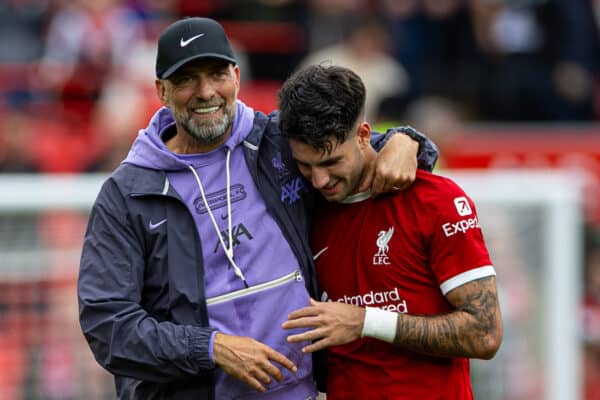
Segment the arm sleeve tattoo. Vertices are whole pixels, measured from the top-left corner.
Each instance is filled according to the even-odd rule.
[[[500,345],[503,330],[495,281],[495,277],[488,277],[467,283],[449,292],[446,297],[455,309],[452,313],[434,316],[421,316],[400,314],[394,344],[415,352],[431,355],[447,357],[464,357],[489,359],[494,356]]]

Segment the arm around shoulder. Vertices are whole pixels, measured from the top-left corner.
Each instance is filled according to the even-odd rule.
[[[371,140],[372,146],[377,150],[382,149],[390,138],[398,134],[404,135],[410,138],[418,144],[417,156],[418,168],[422,169],[429,172],[433,171],[437,162],[439,155],[439,150],[437,146],[429,137],[410,126],[391,127],[385,134],[374,134]]]
[[[369,179],[364,179],[359,191],[365,191],[370,189],[373,195],[407,188],[416,180],[416,172],[418,168],[428,171],[433,170],[438,156],[437,147],[427,137],[410,127],[390,128],[385,135],[371,134],[371,144],[374,149],[380,151],[374,163],[370,165],[365,174]]]

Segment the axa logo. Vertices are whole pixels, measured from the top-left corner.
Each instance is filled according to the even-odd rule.
[[[374,254],[373,259],[373,265],[391,265],[388,255],[389,249],[389,243],[394,233],[394,227],[392,226],[387,230],[383,230],[378,232],[378,236],[376,242],[377,248],[378,246],[378,251]]]
[[[246,237],[247,240],[253,240],[253,236],[245,226],[242,222],[240,224],[232,226],[232,241],[234,247],[240,244],[242,237]],[[227,247],[229,245],[229,239],[228,230],[226,229],[220,232],[220,233]],[[220,247],[220,243],[217,239],[214,248],[213,253],[217,253],[217,252]]]
[[[459,215],[462,216],[467,216],[472,214],[472,210],[468,201],[466,197],[462,196],[460,197],[456,197],[454,200],[454,204]]]
[[[281,186],[281,202],[284,203],[292,204],[299,200],[303,191],[308,191],[301,177],[297,177],[292,180],[286,183]]]
[[[281,189],[280,200],[282,203],[292,205],[301,199],[302,193],[310,190],[306,185],[301,177],[295,176],[285,163],[282,153],[277,151],[271,159],[271,164],[273,168]]]

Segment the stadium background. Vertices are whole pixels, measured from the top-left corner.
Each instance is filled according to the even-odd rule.
[[[577,302],[559,318],[575,328],[580,356],[577,374],[582,399],[600,399],[600,102],[600,0],[148,0],[0,0],[0,399],[114,399],[111,377],[95,364],[78,328],[75,289],[80,246],[90,204],[81,193],[94,196],[98,181],[121,161],[138,130],[159,105],[154,92],[154,46],[159,32],[174,19],[187,15],[210,16],[222,22],[235,45],[242,70],[241,100],[265,113],[276,107],[276,91],[283,80],[302,63],[324,60],[343,63],[361,73],[369,93],[368,118],[377,128],[409,123],[433,138],[442,150],[438,173],[464,169],[511,172],[515,181],[521,172],[542,171],[559,176],[565,171],[576,174],[581,183],[576,232],[570,236],[578,247],[574,257],[563,265],[565,276],[577,276]],[[482,205],[482,222],[499,274],[512,284],[500,288],[507,325],[506,349],[494,361],[474,367],[474,383],[480,399],[550,399],[544,369],[544,306],[548,297],[541,282],[546,273],[543,227],[547,216],[538,209],[501,207]],[[545,191],[580,190],[558,179],[543,187]]]

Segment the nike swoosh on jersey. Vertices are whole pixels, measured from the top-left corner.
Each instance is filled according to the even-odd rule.
[[[313,260],[315,260],[325,252],[328,248],[329,247],[326,247],[322,249],[313,256]]]
[[[160,226],[166,222],[167,220],[166,218],[156,223],[152,223],[152,221],[149,221],[149,229],[152,230]]]
[[[194,40],[205,35],[203,33],[184,40],[183,37],[180,40],[180,47],[185,47]]]

